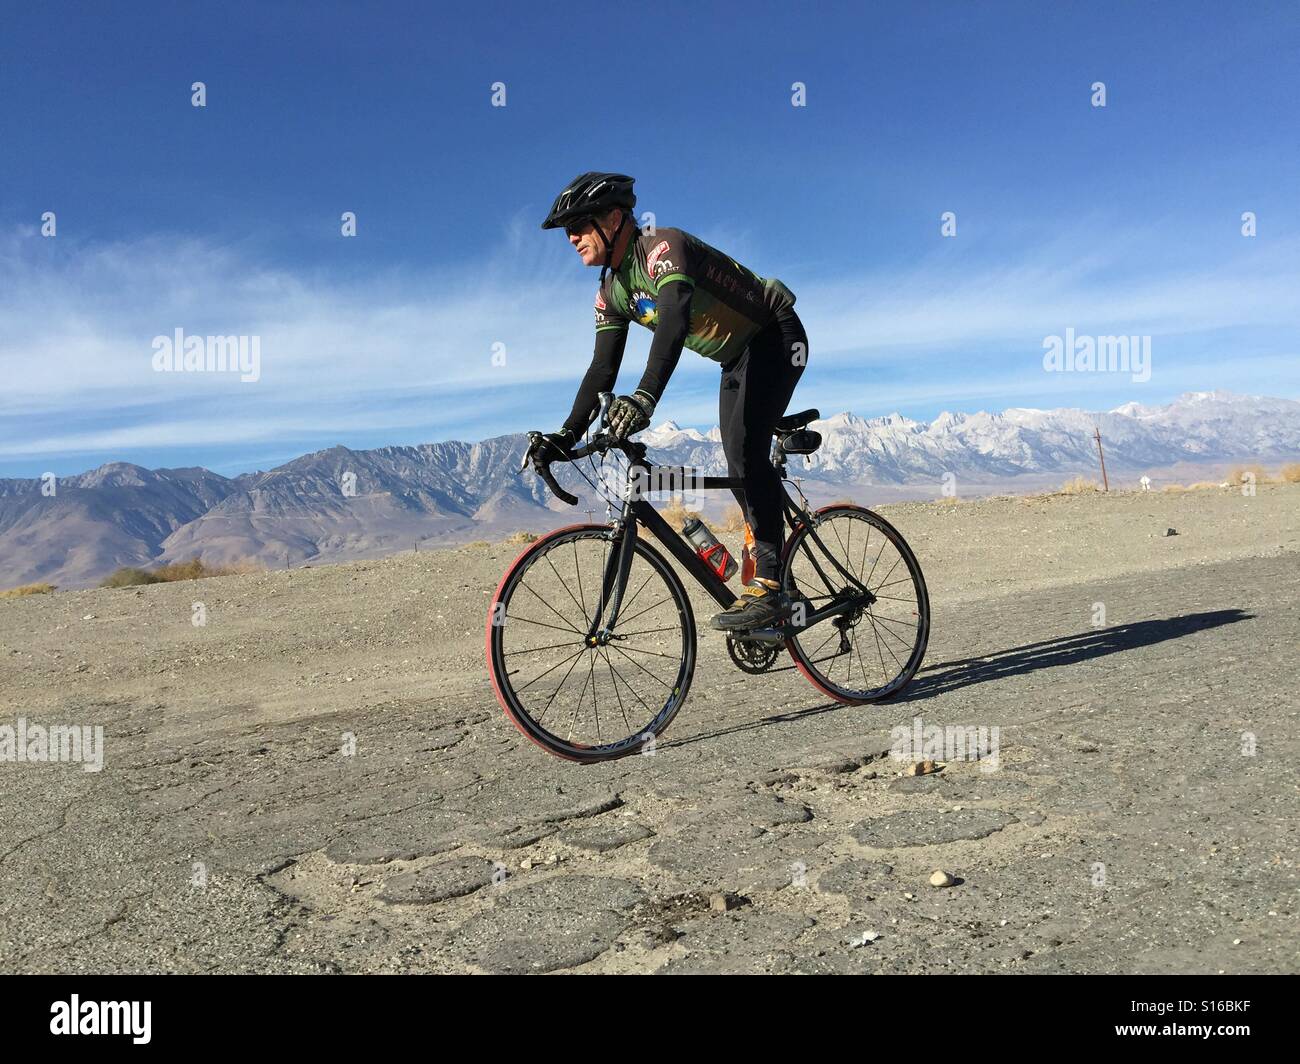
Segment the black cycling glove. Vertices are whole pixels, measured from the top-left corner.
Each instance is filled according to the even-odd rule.
[[[611,435],[618,440],[623,440],[648,427],[656,405],[655,400],[647,393],[639,389],[631,395],[618,397],[611,406],[608,415],[608,422]]]
[[[570,451],[577,439],[568,428],[556,432],[538,435],[534,434],[534,441],[530,447],[528,455],[535,470],[540,473],[547,463],[558,461],[567,461],[571,458]]]

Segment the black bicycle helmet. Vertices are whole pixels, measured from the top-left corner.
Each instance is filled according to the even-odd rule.
[[[604,213],[613,208],[633,209],[637,201],[633,188],[635,178],[622,174],[595,172],[586,172],[573,179],[556,199],[547,217],[542,224],[543,229],[561,228],[575,221]]]

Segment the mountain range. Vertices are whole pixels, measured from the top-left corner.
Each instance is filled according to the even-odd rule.
[[[145,566],[198,556],[213,565],[245,560],[272,567],[380,556],[424,542],[490,538],[523,528],[539,531],[570,520],[574,511],[551,498],[536,477],[515,475],[526,441],[522,432],[473,443],[452,442],[358,450],[338,446],[299,457],[274,469],[227,478],[202,468],[151,470],[120,461],[49,484],[39,479],[0,479],[0,588],[40,581],[67,587],[89,586],[119,566]],[[794,458],[806,486],[827,496],[867,485],[932,485],[935,496],[946,473],[967,485],[1001,483],[1028,475],[1090,473],[1098,465],[1093,430],[1100,429],[1110,471],[1125,475],[1187,462],[1272,460],[1300,456],[1300,401],[1214,392],[1188,392],[1164,407],[1129,403],[1110,411],[1009,409],[999,413],[943,413],[928,423],[894,414],[867,419],[845,411],[811,424],[824,440],[809,462]],[[704,432],[666,422],[641,434],[654,459],[665,464],[692,466],[711,476],[726,474],[719,430]],[[576,468],[555,466],[559,481],[582,498],[577,511],[605,508]]]

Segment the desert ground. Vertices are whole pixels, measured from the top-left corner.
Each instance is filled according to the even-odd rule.
[[[486,675],[482,635],[488,602],[517,545],[467,546],[351,563],[124,589],[71,591],[0,601],[0,723],[102,725],[103,770],[66,763],[0,762],[0,970],[7,972],[861,972],[1296,972],[1298,964],[1300,540],[1300,485],[1261,485],[1253,497],[1226,490],[901,503],[880,508],[915,547],[929,582],[934,624],[924,669],[901,698],[868,707],[830,704],[795,670],[750,677],[731,665],[702,595],[693,600],[702,640],[691,698],[653,754],[590,768],[553,759],[516,733],[497,704]],[[911,777],[891,754],[891,728],[923,723],[999,728],[999,765],[950,760],[939,772]]]

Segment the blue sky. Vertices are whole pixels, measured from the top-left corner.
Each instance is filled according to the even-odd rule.
[[[1300,118],[1300,9],[1295,4],[991,3],[549,5],[234,3],[6,5],[0,68],[0,476],[67,475],[111,459],[239,473],[337,443],[360,448],[557,427],[590,357],[594,282],[560,235],[537,228],[553,196],[579,170],[612,168],[636,175],[641,209],[697,235],[794,290],[810,339],[809,366],[793,402],[868,416],[1027,406],[1105,408],[1216,387],[1300,399]],[[186,333],[260,336],[260,379],[153,371],[151,340],[182,327]],[[1043,339],[1065,332],[1152,336],[1152,376],[1044,372]],[[660,417],[706,428],[716,422],[717,366],[687,351],[660,405]],[[651,334],[634,328],[621,380],[630,390],[639,376]],[[357,212],[358,236],[340,236],[341,212]],[[190,106],[192,82],[206,83],[207,107]],[[1256,212],[1258,236],[1242,236],[1242,212]],[[940,235],[942,212],[956,213],[957,236]],[[40,235],[44,211],[56,212],[57,236]],[[795,81],[807,85],[807,107],[790,106]],[[505,82],[506,107],[491,107],[492,83]],[[1093,82],[1106,83],[1106,107],[1091,106]]]

